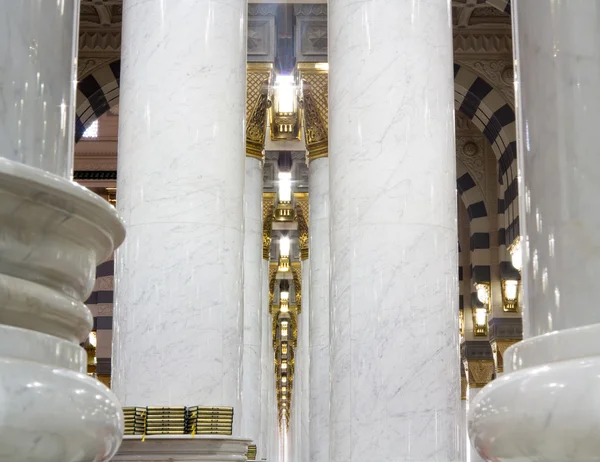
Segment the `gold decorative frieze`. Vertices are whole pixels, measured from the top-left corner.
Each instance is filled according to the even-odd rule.
[[[491,342],[491,346],[494,359],[495,367],[497,373],[504,373],[504,354],[507,348],[517,343],[520,340],[512,339],[496,339]]]
[[[246,155],[263,161],[263,154],[265,142],[266,121],[268,105],[269,105],[268,96],[272,73],[272,64],[268,63],[248,63],[247,68],[246,120]]]
[[[276,197],[276,193],[271,192],[263,193],[263,259],[268,260],[270,259],[271,235],[274,212]]]
[[[494,361],[490,359],[470,359],[466,360],[463,360],[464,366],[469,388],[481,388],[488,384],[492,379],[494,372]]]
[[[309,193],[294,193],[296,209],[296,218],[298,225],[298,237],[300,252],[300,256],[302,260],[306,260],[309,256]]]
[[[301,104],[303,108],[305,140],[309,161],[318,158],[328,156],[328,67],[327,63],[298,63],[298,72],[301,83]]]

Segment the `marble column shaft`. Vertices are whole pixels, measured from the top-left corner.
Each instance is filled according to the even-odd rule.
[[[242,435],[252,439],[255,445],[259,443],[261,427],[261,354],[263,313],[262,308],[262,254],[263,250],[262,235],[262,198],[263,182],[262,161],[252,157],[246,157],[246,167],[244,205],[244,339],[242,389]]]
[[[329,4],[329,141],[331,220],[331,298],[330,351],[331,359],[330,462],[387,461],[458,461],[458,437],[460,421],[458,351],[458,322],[456,170],[454,137],[453,58],[450,1],[437,1],[331,0]]]
[[[243,338],[242,282],[245,157],[244,143],[246,44],[246,1],[208,2],[201,0],[182,0],[175,2],[130,0],[124,4],[121,78],[118,177],[118,207],[129,233],[126,245],[117,253],[114,322],[113,388],[124,406],[185,405],[233,406],[235,410],[233,435],[240,433],[240,396]],[[205,18],[198,22],[189,18]]]
[[[504,355],[504,375],[479,393],[469,417],[469,431],[480,452],[496,460],[542,460],[550,462],[585,462],[598,459],[600,441],[594,436],[600,427],[600,352],[600,312],[597,307],[600,290],[596,275],[600,272],[600,217],[598,210],[600,192],[597,133],[600,117],[596,108],[600,103],[600,59],[598,19],[600,15],[600,1],[574,0],[562,2],[514,0],[512,10],[515,53],[518,144],[520,228],[523,251],[523,341],[508,348]]]
[[[329,462],[329,393],[330,389],[329,364],[329,288],[330,266],[329,221],[329,159],[325,157],[309,161],[309,239],[310,259],[309,294],[303,296],[303,299],[310,298],[309,325],[309,371],[309,461],[314,462]]]
[[[274,357],[272,345],[271,318],[269,308],[269,260],[262,260],[261,285],[261,304],[260,308],[262,317],[261,328],[262,335],[261,344],[261,391],[260,395],[261,409],[261,435],[258,443],[257,452],[257,458],[263,458],[268,459],[269,455],[269,449],[272,443],[270,428],[270,413],[275,412],[271,403],[273,398],[274,388]]]
[[[299,389],[300,409],[300,449],[298,462],[308,462],[310,454],[309,425],[310,411],[309,381],[310,369],[310,354],[309,350],[310,334],[310,273],[311,259],[308,258],[302,261],[301,272],[302,270],[302,311],[299,317],[299,341],[301,345],[299,360],[299,364],[296,370],[296,374],[301,380]]]
[[[0,0],[0,10],[5,18],[2,50],[0,52],[0,65],[2,69],[2,84],[0,88],[0,100],[2,104],[2,122],[0,126],[0,144],[2,157],[70,179],[72,174],[73,158],[77,48],[77,41],[79,25],[79,0],[64,0],[60,2],[45,2]]]
[[[0,460],[4,462],[103,462],[111,459],[123,438],[123,415],[116,397],[102,383],[86,374],[87,354],[80,344],[86,341],[93,325],[92,315],[84,303],[94,287],[96,265],[109,256],[125,237],[124,229],[113,207],[93,192],[72,182],[77,46],[80,0],[65,0],[58,2],[0,0],[0,44],[0,298]]]

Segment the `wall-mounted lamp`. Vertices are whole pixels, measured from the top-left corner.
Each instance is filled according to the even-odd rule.
[[[271,136],[272,140],[290,140],[299,139],[300,127],[300,120],[298,108],[298,91],[294,76],[290,75],[278,75],[275,80],[272,97],[273,101],[270,110],[270,116]]]
[[[487,324],[488,313],[487,308],[478,307],[474,309],[473,313],[474,331],[474,336],[486,336],[488,333],[488,322]]]
[[[485,282],[475,283],[476,295],[477,293],[477,298],[489,311],[490,299],[490,284]]]
[[[513,243],[509,246],[508,250],[511,256],[511,262],[514,268],[521,272],[522,268],[522,249],[520,239],[518,236]]]
[[[291,186],[292,180],[292,176],[291,172],[280,171],[278,174],[278,201],[275,213],[275,219],[278,221],[294,221],[294,211],[292,203],[292,190]]]
[[[517,312],[518,303],[519,281],[515,279],[507,279],[502,281],[502,290],[503,310],[506,312]]]

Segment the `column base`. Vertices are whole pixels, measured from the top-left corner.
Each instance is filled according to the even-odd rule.
[[[109,460],[118,448],[123,432],[123,415],[116,397],[100,382],[86,375],[87,354],[78,344],[85,340],[92,327],[93,318],[83,301],[93,289],[96,264],[108,256],[124,239],[124,230],[114,208],[92,192],[68,180],[0,157],[0,462],[100,462]]]
[[[189,435],[154,435],[145,437],[143,442],[141,436],[125,436],[122,444],[113,461],[142,461],[161,462],[200,461],[221,462],[246,461],[246,454],[251,440],[237,437],[214,435],[200,435],[193,437]]]
[[[526,340],[507,349],[504,358],[505,374],[492,382],[479,393],[472,404],[469,416],[469,432],[471,440],[482,456],[488,460],[516,462],[538,460],[549,462],[585,462],[600,461],[600,440],[596,436],[600,430],[600,341],[600,324],[564,330]]]

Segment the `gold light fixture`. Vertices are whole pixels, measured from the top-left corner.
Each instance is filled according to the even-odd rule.
[[[474,331],[474,336],[487,336],[488,332],[488,325],[487,320],[488,316],[488,312],[486,308],[478,307],[474,309],[473,313]]]
[[[290,251],[290,239],[286,236],[282,236],[279,243],[280,251],[279,266],[278,271],[283,272],[290,272],[290,261],[289,257]]]
[[[511,261],[514,268],[521,272],[522,268],[522,251],[520,237],[517,237],[513,243],[509,246],[508,250],[511,256]]]
[[[475,287],[478,300],[489,310],[490,302],[490,284],[486,282],[480,282],[475,284]]]
[[[292,174],[288,171],[280,171],[278,174],[278,201],[275,213],[275,219],[278,221],[294,221],[294,209],[292,203],[292,192],[291,188],[292,180]]]
[[[459,328],[460,336],[463,337],[464,337],[464,325],[465,321],[464,316],[464,311],[465,310],[461,309],[459,311]]]
[[[299,139],[300,129],[300,121],[298,105],[298,90],[293,75],[278,75],[275,80],[275,84],[273,88],[272,101],[270,113],[271,139],[275,141],[280,140],[292,140]]]
[[[517,312],[518,303],[519,281],[515,279],[507,279],[502,281],[502,290],[503,310],[506,312]]]
[[[285,376],[283,376],[281,380],[282,384],[286,384],[287,382],[287,377]]]

